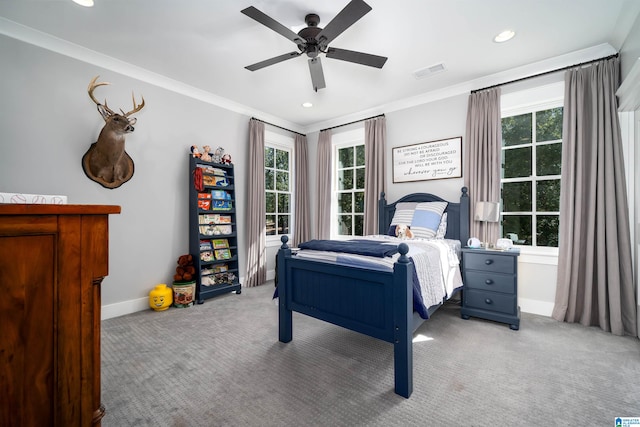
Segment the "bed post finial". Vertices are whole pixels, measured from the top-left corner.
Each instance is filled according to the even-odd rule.
[[[397,262],[404,264],[408,264],[411,260],[406,256],[409,250],[408,244],[404,243],[400,243],[398,246],[398,251],[400,254],[400,256]]]
[[[289,248],[287,244],[287,242],[289,239],[287,235],[283,235],[282,237],[281,235],[281,240],[282,244],[280,248],[281,249],[287,249]]]

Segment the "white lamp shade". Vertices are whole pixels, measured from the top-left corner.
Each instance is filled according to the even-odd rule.
[[[476,202],[475,209],[475,214],[474,218],[476,221],[493,222],[499,222],[499,203],[495,202],[490,202],[482,201],[480,202]]]

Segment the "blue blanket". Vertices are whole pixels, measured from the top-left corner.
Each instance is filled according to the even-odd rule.
[[[339,252],[376,257],[382,258],[385,257],[390,257],[397,253],[399,248],[395,245],[372,241],[360,240],[355,239],[347,241],[325,240],[311,240],[298,245],[300,249],[309,249],[321,251]]]

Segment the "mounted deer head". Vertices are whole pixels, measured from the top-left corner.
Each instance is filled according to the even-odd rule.
[[[89,178],[107,188],[115,189],[132,178],[134,171],[134,162],[125,150],[125,135],[134,131],[134,125],[137,119],[128,117],[139,111],[146,105],[143,97],[140,105],[136,104],[135,98],[132,93],[134,109],[126,113],[120,109],[122,114],[116,113],[109,108],[106,101],[103,105],[96,99],[93,93],[96,87],[111,84],[106,82],[96,82],[99,76],[95,76],[91,81],[88,87],[88,93],[105,121],[105,125],[102,129],[96,142],[92,144],[82,158],[82,163],[84,171]]]

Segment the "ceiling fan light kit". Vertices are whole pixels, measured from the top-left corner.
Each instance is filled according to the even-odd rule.
[[[252,6],[240,11],[244,14],[294,42],[299,50],[277,56],[245,67],[248,70],[253,71],[297,57],[304,53],[307,55],[313,90],[317,91],[326,87],[321,61],[319,54],[324,53],[327,58],[340,60],[378,68],[382,68],[388,58],[380,56],[344,49],[334,48],[327,45],[372,9],[368,4],[361,0],[352,0],[339,14],[323,28],[317,26],[321,20],[317,14],[311,13],[306,15],[305,20],[307,27],[296,33],[254,7]]]

